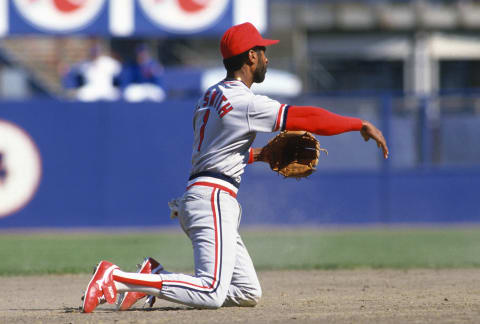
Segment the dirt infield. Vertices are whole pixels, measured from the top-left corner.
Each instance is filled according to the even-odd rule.
[[[158,300],[152,310],[135,309],[127,312],[115,312],[112,305],[101,305],[93,314],[84,314],[79,311],[80,297],[89,279],[89,275],[44,276],[36,277],[0,277],[0,323],[176,323],[293,323],[480,323],[480,269],[468,270],[407,270],[297,271],[278,271],[260,272],[260,278],[265,294],[256,308],[222,308],[218,310],[197,310]]]

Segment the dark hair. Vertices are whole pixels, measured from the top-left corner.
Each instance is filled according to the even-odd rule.
[[[223,63],[228,73],[229,72],[230,73],[240,69],[247,61],[248,59],[248,54],[250,50],[253,50],[258,53],[259,52],[263,50],[264,52],[267,48],[263,46],[256,46],[242,53],[232,57],[223,60]]]

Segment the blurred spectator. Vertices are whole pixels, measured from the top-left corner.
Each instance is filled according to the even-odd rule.
[[[166,95],[163,86],[162,77],[164,70],[163,66],[157,61],[153,59],[147,47],[143,44],[136,46],[135,53],[135,60],[124,66],[120,80],[122,87],[124,87],[124,99],[131,102],[137,102],[147,100],[159,102],[164,100]]]
[[[96,44],[90,50],[88,59],[71,67],[64,76],[63,83],[66,88],[72,88],[76,89],[76,98],[81,101],[114,100],[119,99],[120,95],[118,88],[116,87],[118,77],[121,71],[121,64],[109,55],[104,54],[100,45]]]

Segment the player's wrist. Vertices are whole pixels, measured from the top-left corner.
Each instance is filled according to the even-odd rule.
[[[249,156],[249,160],[248,163],[259,162],[267,162],[265,159],[265,154],[262,153],[262,148],[250,148]]]
[[[361,119],[361,129],[365,129],[371,127],[372,124],[369,121]]]

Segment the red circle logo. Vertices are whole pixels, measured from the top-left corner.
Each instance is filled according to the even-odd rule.
[[[80,9],[84,6],[87,1],[85,0],[53,0],[54,4],[57,9],[58,10],[64,13],[70,13]],[[39,1],[37,0],[32,0],[35,1]]]

